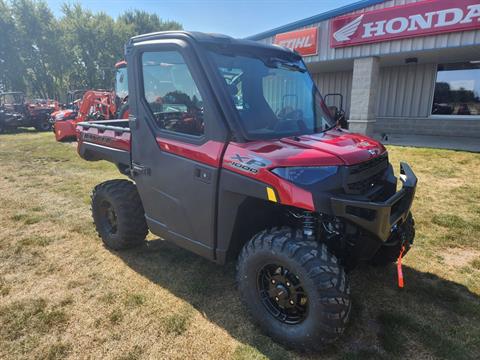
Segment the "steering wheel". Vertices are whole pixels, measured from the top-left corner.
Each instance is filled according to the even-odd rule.
[[[278,120],[272,127],[273,130],[278,132],[293,131],[303,131],[307,128],[303,118],[303,111],[298,109],[293,110],[290,106],[290,108],[286,107],[277,112],[277,116]]]

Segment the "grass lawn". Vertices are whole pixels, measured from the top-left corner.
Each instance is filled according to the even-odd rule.
[[[442,150],[389,147],[390,156],[396,170],[400,159],[409,162],[420,180],[413,211],[417,226],[416,244],[405,260],[405,289],[397,290],[395,266],[384,269],[361,267],[351,274],[354,307],[349,328],[340,340],[320,354],[301,354],[288,351],[261,334],[250,321],[235,289],[233,264],[220,267],[152,236],[144,247],[126,252],[108,251],[95,234],[90,216],[89,196],[94,184],[120,176],[114,166],[105,162],[90,163],[79,159],[74,144],[55,142],[53,134],[26,132],[0,136],[0,359],[34,358],[197,359],[289,359],[298,358],[367,359],[418,358],[479,359],[480,350],[480,154]]]

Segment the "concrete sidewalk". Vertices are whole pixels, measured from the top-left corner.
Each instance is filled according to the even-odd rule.
[[[373,137],[386,145],[394,145],[431,148],[447,149],[474,152],[480,152],[480,138],[460,137],[455,137],[418,135],[388,134],[388,140],[382,139],[382,135],[377,133]]]

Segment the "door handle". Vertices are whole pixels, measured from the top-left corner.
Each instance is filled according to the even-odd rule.
[[[205,183],[206,183],[210,184],[212,180],[212,171],[208,169],[199,166],[195,166],[194,171],[194,178]]]
[[[137,118],[132,115],[129,115],[128,121],[130,130],[134,129],[138,129],[138,125]]]

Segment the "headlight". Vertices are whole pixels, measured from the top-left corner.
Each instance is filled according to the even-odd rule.
[[[276,168],[271,171],[283,179],[284,179],[296,184],[305,185],[311,185],[324,180],[336,174],[338,170],[338,166],[323,166],[321,167],[292,167]]]

